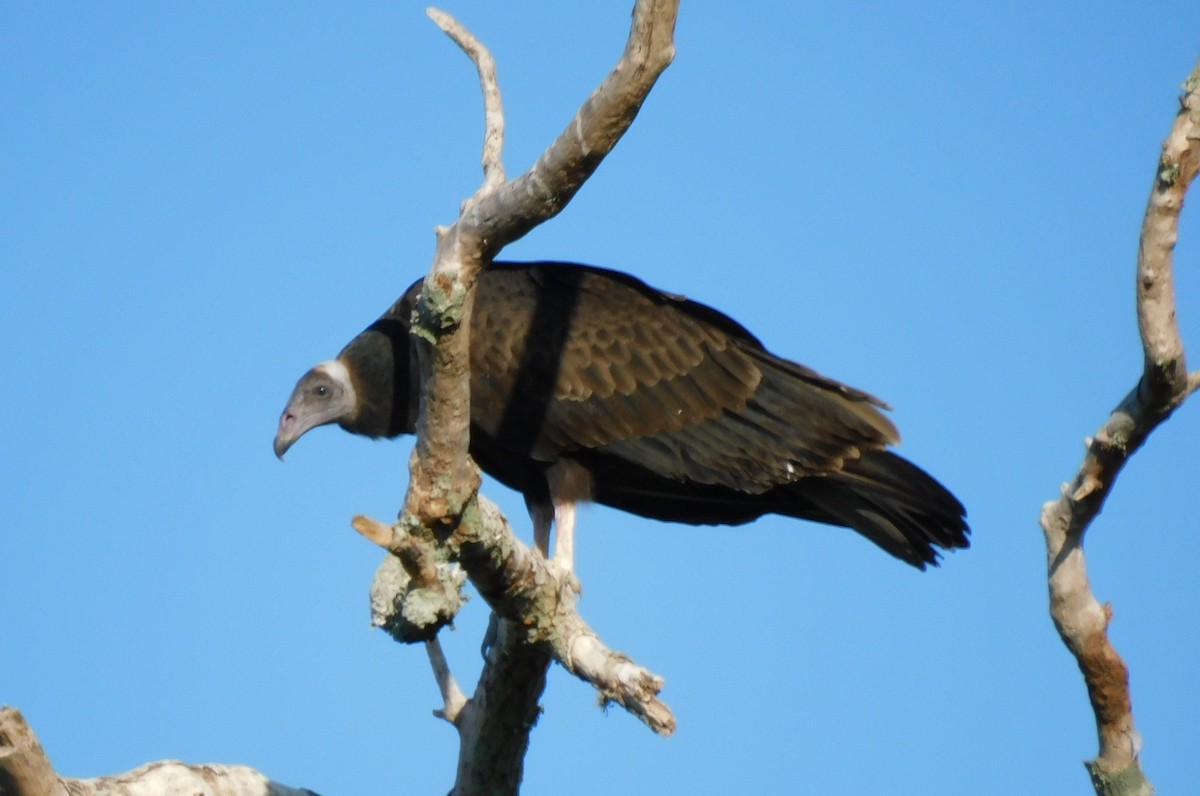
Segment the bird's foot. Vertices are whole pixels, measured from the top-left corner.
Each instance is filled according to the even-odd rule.
[[[564,568],[560,566],[556,568],[556,575],[559,585],[560,590],[565,590],[569,589],[577,599],[582,596],[582,587],[581,583],[573,570]]]

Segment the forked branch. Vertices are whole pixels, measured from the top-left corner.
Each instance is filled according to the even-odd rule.
[[[607,647],[579,614],[574,591],[566,584],[561,568],[521,542],[496,506],[481,496],[464,515],[458,531],[446,540],[452,555],[465,569],[479,573],[472,581],[499,617],[510,622],[506,631],[528,645],[542,647],[569,672],[595,687],[604,701],[619,704],[659,734],[668,735],[675,730],[675,720],[668,707],[657,697],[663,679],[636,664],[626,656]],[[358,517],[354,527],[377,526],[387,528],[373,519]],[[367,535],[374,540],[389,540],[389,533],[377,530]],[[445,689],[442,672],[438,677],[448,707],[455,704]],[[433,651],[435,669],[445,666],[444,658],[439,661]]]
[[[470,416],[469,376],[470,318],[474,285],[482,267],[505,246],[561,211],[629,127],[655,82],[673,58],[678,0],[638,0],[624,54],[570,123],[526,174],[506,182],[501,157],[504,123],[494,65],[485,47],[448,15],[432,9],[429,15],[472,57],[480,76],[485,103],[484,183],[464,204],[454,225],[439,228],[436,254],[415,312],[413,329],[418,338],[421,390],[416,444],[410,466],[410,482],[398,528],[404,528],[404,539],[449,550],[490,605],[507,622],[502,624],[474,697],[456,713],[462,748],[455,793],[514,792],[520,781],[524,755],[551,656],[599,688],[605,700],[618,702],[659,732],[669,733],[675,725],[669,710],[656,698],[663,681],[605,647],[579,616],[558,567],[532,554],[478,497],[479,474],[468,455]],[[499,751],[479,741],[496,737],[495,726],[515,739]]]

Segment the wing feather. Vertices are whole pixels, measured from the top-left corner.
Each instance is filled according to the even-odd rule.
[[[719,485],[757,494],[803,477],[838,472],[844,463],[897,440],[895,428],[880,411],[880,401],[799,365],[773,356],[740,325],[710,308],[651,289],[632,277],[587,267],[537,264],[523,267],[493,266],[483,274],[472,320],[473,414],[476,423],[505,447],[547,462],[584,450],[621,459],[674,480]]]

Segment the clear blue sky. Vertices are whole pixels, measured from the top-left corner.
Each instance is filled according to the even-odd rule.
[[[1141,364],[1131,297],[1137,234],[1157,155],[1183,79],[1200,53],[1200,6],[1192,2],[1113,4],[683,4],[677,57],[625,139],[566,211],[504,253],[509,258],[565,258],[612,266],[726,310],[783,354],[888,399],[905,440],[901,451],[941,478],[969,507],[975,546],[921,575],[846,531],[773,518],[737,530],[660,525],[595,507],[584,514],[578,540],[583,612],[608,642],[662,675],[680,730],[664,741],[618,710],[603,715],[590,688],[555,668],[527,762],[526,792],[591,794],[781,792],[930,794],[1091,793],[1080,763],[1097,749],[1084,686],[1047,618],[1039,508],[1076,469],[1083,443],[1135,381]],[[413,3],[6,3],[0,5],[0,322],[8,407],[0,424],[0,700],[24,709],[62,773],[90,777],[160,758],[249,763],[281,781],[329,794],[442,793],[451,785],[457,742],[451,727],[430,717],[438,695],[422,649],[399,647],[369,625],[367,588],[380,554],[348,527],[354,513],[393,517],[405,486],[408,442],[374,443],[325,428],[304,439],[281,465],[270,453],[276,419],[297,377],[377,316],[431,262],[434,225],[448,223],[478,183],[482,116],[474,69]],[[1200,628],[1199,401],[1192,401],[1137,454],[1088,540],[1094,589],[1115,606],[1114,641],[1129,663],[1147,773],[1163,793],[1187,793],[1198,781]],[[462,2],[445,5],[494,49],[509,117],[508,170],[525,170],[614,63],[626,36],[630,3]],[[1200,223],[1190,208],[1177,256],[1182,328],[1200,366]],[[473,600],[445,645],[463,687],[473,687],[486,608]],[[529,536],[521,500],[491,482],[485,488]]]

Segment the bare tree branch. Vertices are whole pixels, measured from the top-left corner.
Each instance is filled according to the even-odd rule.
[[[442,709],[435,711],[435,715],[457,726],[460,718],[468,704],[468,700],[461,690],[451,672],[438,638],[436,637],[426,643],[426,649],[439,686],[444,705]]]
[[[521,780],[524,756],[551,656],[599,689],[604,700],[620,703],[661,734],[674,729],[672,714],[657,698],[663,680],[607,649],[579,616],[564,573],[517,541],[498,511],[478,498],[479,474],[468,454],[470,415],[469,377],[470,317],[474,284],[481,269],[505,245],[561,211],[629,127],[654,83],[673,58],[678,0],[637,0],[625,52],[611,72],[532,168],[515,180],[505,181],[501,156],[504,122],[494,65],[486,48],[446,13],[430,9],[429,15],[474,60],[485,100],[484,183],[462,206],[459,219],[450,227],[438,227],[436,255],[414,314],[413,332],[418,338],[421,396],[409,485],[400,519],[391,533],[367,522],[369,537],[402,554],[405,574],[418,588],[402,587],[403,596],[382,599],[390,613],[411,614],[405,603],[416,593],[424,616],[429,573],[448,574],[436,549],[450,552],[503,622],[474,696],[458,709],[454,722],[460,733],[460,759],[455,794],[515,792]],[[431,590],[446,597],[452,589],[435,587]],[[431,632],[449,620],[439,616]]]
[[[1111,606],[1099,604],[1090,588],[1083,551],[1083,537],[1092,520],[1098,515],[1122,467],[1152,432],[1200,385],[1198,374],[1188,374],[1183,344],[1178,330],[1173,279],[1173,253],[1185,194],[1200,166],[1200,64],[1187,79],[1179,113],[1163,146],[1142,229],[1137,267],[1137,312],[1145,359],[1142,378],[1088,443],[1084,461],[1071,483],[1063,486],[1061,497],[1043,506],[1041,521],[1047,547],[1050,612],[1057,630],[1081,668],[1095,715],[1099,740],[1099,757],[1087,763],[1097,794],[1150,794],[1152,790],[1139,765],[1141,739],[1135,728],[1128,684],[1128,670],[1108,638],[1107,628],[1112,616]]]
[[[478,487],[479,476],[466,457],[469,421],[468,375],[470,291],[482,265],[508,243],[559,212],[612,148],[632,122],[655,81],[674,56],[673,35],[678,0],[638,0],[625,52],[612,72],[584,104],[571,123],[526,174],[497,186],[491,178],[465,203],[459,219],[449,229],[440,229],[435,259],[417,307],[418,322],[414,327],[430,345],[419,345],[422,388],[421,409],[417,425],[418,440],[410,470],[412,478],[405,508],[428,528],[446,530]],[[479,66],[485,97],[500,95],[494,84],[494,72]],[[490,118],[500,112],[498,100],[488,104],[488,129],[503,129],[503,123]],[[472,58],[486,50],[471,37],[462,37]]]
[[[548,647],[538,644],[530,644],[517,623],[501,620],[473,696],[469,699],[470,720],[460,723],[460,747],[454,794],[486,794],[517,793],[523,776],[523,763],[532,730],[541,713],[538,702],[545,688],[547,673],[552,659]]]
[[[1173,270],[1173,254],[1178,235],[1178,222],[1187,190],[1200,167],[1200,65],[1186,79],[1176,120],[1164,144],[1142,228],[1137,271],[1137,301],[1139,329],[1145,354],[1143,387],[1149,394],[1145,400],[1150,405],[1171,411],[1186,397],[1188,376],[1183,346],[1177,322]]]
[[[51,763],[32,729],[18,709],[5,706],[0,709],[0,793],[16,796],[46,796],[63,792]]]
[[[443,544],[408,534],[399,526],[388,526],[366,517],[355,517],[354,526],[367,537],[396,554],[386,559],[371,593],[376,622],[402,641],[427,640],[430,628],[443,626],[441,597],[455,593],[457,568],[442,565],[426,571],[436,572],[435,582],[419,585],[398,562],[400,555],[420,561],[433,556],[433,547],[475,573],[472,582],[501,619],[497,638],[491,647],[473,697],[462,702],[435,639],[426,642],[443,697],[444,707],[435,713],[451,721],[460,732],[460,753],[455,793],[512,793],[519,787],[530,733],[540,713],[538,701],[544,688],[548,664],[553,660],[597,689],[603,701],[620,704],[660,734],[669,735],[676,727],[673,715],[657,696],[663,680],[620,653],[608,649],[577,612],[576,595],[557,566],[521,542],[497,507],[481,495],[469,504],[457,530]],[[425,545],[432,549],[414,553],[410,548]]]
[[[502,158],[505,124],[494,60],[489,50],[464,27],[448,14],[432,7],[426,10],[428,15],[471,59],[478,69],[485,106],[485,135],[482,161],[485,175],[483,191],[489,193],[505,181],[505,174]]]
[[[517,634],[529,645],[542,646],[568,671],[592,685],[605,701],[619,704],[658,733],[669,736],[675,729],[675,720],[668,707],[658,697],[663,679],[632,662],[628,657],[607,647],[578,613],[576,594],[563,577],[561,569],[518,539],[505,518],[493,504],[482,496],[467,509],[457,531],[446,540],[454,556],[471,575],[473,583],[498,616],[509,621],[508,634]]]
[[[207,794],[211,796],[317,796],[313,791],[291,788],[272,781],[260,772],[245,766],[227,765],[191,765],[176,761],[156,761],[120,775],[87,779],[58,777],[35,734],[18,709],[6,707],[0,708],[0,794],[7,796],[172,796],[178,794]]]

